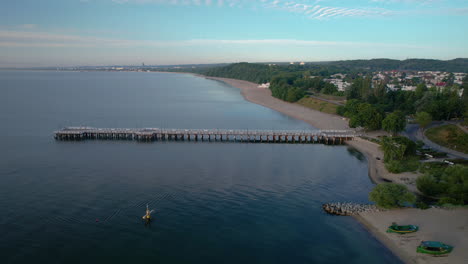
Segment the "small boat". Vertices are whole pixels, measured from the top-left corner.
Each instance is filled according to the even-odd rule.
[[[151,221],[151,213],[155,210],[152,210],[150,211],[147,203],[146,210],[146,214],[142,217],[144,221],[145,220],[147,222]]]
[[[415,225],[397,225],[396,223],[392,223],[392,225],[388,227],[387,232],[388,233],[394,233],[403,234],[412,233],[418,231],[419,227]]]
[[[418,253],[422,253],[434,255],[444,255],[449,253],[453,250],[454,246],[447,245],[441,242],[435,241],[422,241],[420,245],[416,248]]]

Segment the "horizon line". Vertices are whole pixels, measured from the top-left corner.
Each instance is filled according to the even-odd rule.
[[[402,62],[408,60],[426,60],[445,61],[449,61],[463,59],[468,59],[463,57],[457,57],[450,59],[421,58],[415,58],[397,59],[387,58],[381,57],[383,58],[359,59],[352,59],[332,60],[304,61],[299,60],[281,61],[264,61],[250,62],[246,61],[228,62],[197,63],[166,64],[150,64],[146,65],[136,64],[117,64],[95,65],[71,65],[65,66],[61,65],[35,66],[25,66],[21,67],[7,66],[0,66],[0,69],[34,69],[57,68],[68,68],[91,67],[131,67],[138,67],[142,68],[149,67],[161,67],[182,66],[205,65],[235,64],[240,63],[263,64],[271,64],[275,63],[284,64],[288,64],[292,62],[297,63],[321,63],[332,62],[353,61],[360,60],[364,61],[379,60],[389,60],[398,61]]]

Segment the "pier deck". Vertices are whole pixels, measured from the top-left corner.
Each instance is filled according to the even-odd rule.
[[[137,129],[121,128],[103,128],[81,127],[67,127],[53,133],[56,140],[87,140],[91,139],[112,140],[162,141],[167,140],[179,141],[230,141],[241,142],[264,143],[312,143],[341,144],[348,140],[352,140],[357,136],[354,131],[342,130],[306,130],[302,131],[290,130],[239,130],[217,129],[172,129],[150,128]]]

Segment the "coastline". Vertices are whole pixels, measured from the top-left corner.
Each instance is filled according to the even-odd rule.
[[[226,83],[241,90],[241,94],[247,101],[264,106],[296,119],[301,120],[311,125],[316,128],[324,130],[355,130],[348,126],[348,121],[340,116],[321,112],[298,104],[286,102],[273,97],[269,89],[258,88],[258,84],[246,81],[234,79],[215,77],[211,77],[194,74],[195,76]],[[419,174],[409,172],[398,174],[390,173],[385,167],[383,160],[383,153],[380,149],[379,144],[357,137],[354,140],[345,142],[347,145],[354,148],[364,154],[368,162],[368,176],[372,182],[378,184],[386,182],[393,182],[403,184],[412,192],[418,193],[415,182]]]
[[[368,213],[362,213],[353,217],[360,223],[377,239],[405,263],[468,263],[468,252],[460,249],[464,247],[468,249],[468,209],[462,209],[450,210],[433,208],[428,210],[412,209],[398,209],[389,211]],[[350,129],[346,120],[337,116],[321,112],[296,104],[283,101],[273,97],[269,89],[258,88],[258,84],[246,81],[233,79],[195,75],[195,76],[226,83],[241,90],[241,94],[247,101],[264,106],[305,122],[319,129],[329,129],[333,130]],[[386,182],[394,182],[406,185],[410,191],[418,193],[415,182],[419,174],[410,172],[399,174],[393,174],[387,171],[383,162],[383,154],[378,144],[359,138],[345,143],[363,153],[368,162],[368,171],[369,177],[373,183],[378,184]],[[416,253],[416,248],[421,240],[441,240],[458,248],[446,258],[436,258]],[[419,225],[423,230],[413,234],[400,236],[386,233],[386,229],[393,222]]]
[[[246,81],[234,79],[215,77],[211,77],[196,75],[195,76],[213,80],[220,81],[237,88],[241,90],[241,94],[247,101],[264,106],[282,113],[296,119],[302,120],[316,128],[324,130],[355,130],[349,128],[347,121],[341,117],[317,111],[298,104],[286,102],[273,97],[269,89],[258,88],[258,84]],[[395,179],[394,175],[390,173],[386,170],[382,160],[383,154],[378,145],[372,142],[358,138],[354,140],[345,143],[364,154],[368,161],[369,171],[369,176],[372,182],[377,183],[381,183]]]

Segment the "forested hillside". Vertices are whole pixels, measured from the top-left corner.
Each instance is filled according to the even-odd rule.
[[[364,69],[374,71],[401,70],[433,71],[462,72],[468,73],[468,59],[462,58],[450,60],[445,61],[441,60],[425,59],[410,59],[399,61],[401,60],[382,59],[360,60],[335,61],[331,62],[327,62],[311,63],[313,64],[333,66],[357,69]]]
[[[207,76],[220,77],[239,79],[257,83],[262,83],[269,82],[274,75],[279,73],[280,71],[279,67],[271,67],[267,65],[262,64],[238,63],[237,64],[233,64],[223,67],[218,67],[202,70],[199,72]]]

